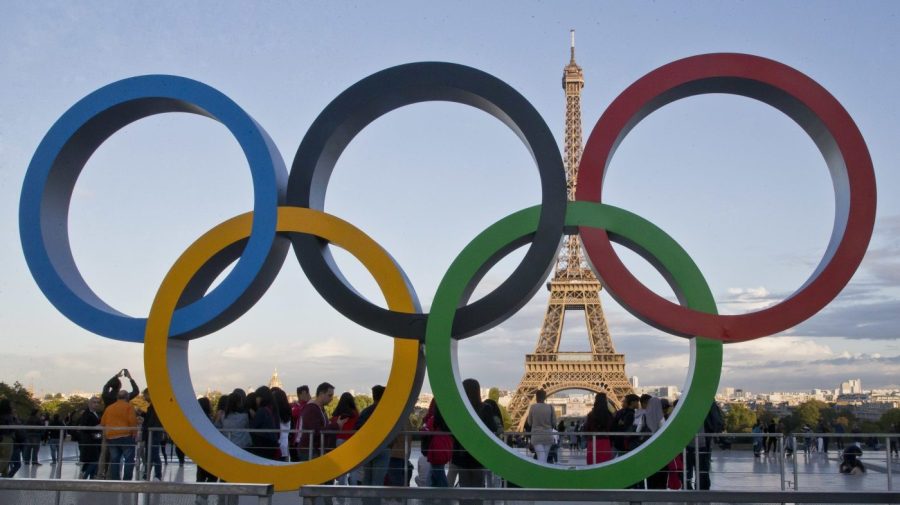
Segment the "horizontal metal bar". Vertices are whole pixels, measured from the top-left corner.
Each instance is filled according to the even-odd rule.
[[[131,493],[178,494],[199,494],[232,495],[264,497],[273,495],[274,487],[269,484],[227,483],[184,483],[168,482],[88,480],[28,479],[0,479],[0,490],[51,491]]]
[[[726,437],[744,438],[763,437],[779,438],[793,435],[799,438],[820,436],[834,438],[900,438],[897,433],[854,433],[848,432],[842,433],[828,432],[830,433],[802,432],[798,431],[787,434],[779,433],[732,433],[728,432],[714,433],[698,433],[698,436],[711,438]],[[13,429],[20,429],[30,431],[61,431],[89,431],[112,430],[126,430],[137,431],[139,427],[104,427],[99,425],[94,427],[78,426],[19,425],[0,425],[0,430]],[[642,435],[635,432],[594,432],[564,431],[553,433],[559,436],[589,436],[632,437]],[[397,435],[421,436],[425,437],[442,434],[452,434],[452,432],[422,431],[401,431]],[[253,433],[257,432],[274,433],[280,433],[281,429],[255,429],[243,428],[241,429],[220,429],[220,431]],[[518,432],[511,431],[501,433],[501,435],[518,436],[530,436],[531,432]],[[293,429],[284,431],[294,434],[303,433],[313,433],[315,430],[304,430],[300,431]],[[340,433],[348,433],[341,430],[317,430],[321,433],[335,434]],[[154,427],[149,430],[163,432],[164,428]],[[349,433],[356,433],[352,429]]]
[[[301,498],[331,497],[344,498],[476,500],[484,501],[503,500],[566,502],[645,502],[750,503],[900,503],[900,492],[818,492],[798,491],[792,492],[770,491],[678,491],[656,490],[569,490],[547,489],[491,488],[420,488],[353,486],[306,486],[300,489]]]

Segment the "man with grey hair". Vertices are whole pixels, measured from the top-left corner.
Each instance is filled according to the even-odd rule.
[[[82,464],[82,468],[80,477],[84,479],[92,479],[96,478],[99,466],[100,453],[102,440],[102,433],[98,430],[80,430],[71,432],[78,438],[79,448],[79,459]],[[78,426],[87,427],[95,427],[100,424],[101,416],[100,418],[101,398],[94,396],[88,400],[88,408],[85,409],[77,424]]]
[[[111,480],[132,480],[134,467],[135,439],[138,422],[134,407],[128,402],[129,392],[125,390],[119,390],[117,401],[107,407],[102,416],[100,423],[105,428],[105,436],[109,452],[109,469],[107,478]],[[124,470],[119,471],[124,459]]]

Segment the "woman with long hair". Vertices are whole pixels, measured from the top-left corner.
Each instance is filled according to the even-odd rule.
[[[456,467],[459,480],[459,487],[485,487],[485,470],[482,464],[466,451],[464,447],[454,438],[452,463]],[[476,379],[470,378],[463,381],[463,388],[473,410],[490,432],[496,433],[497,429],[492,413],[484,406],[481,398],[480,385]]]
[[[252,418],[250,427],[254,430],[264,430],[251,432],[252,445],[249,452],[268,459],[278,460],[278,450],[279,426],[277,410],[272,392],[267,386],[261,386],[255,390],[256,406],[256,412]]]
[[[359,418],[359,413],[353,395],[348,392],[344,392],[340,397],[337,405],[332,413],[327,429],[330,431],[336,431],[335,442],[335,447],[339,447],[349,439],[356,432],[356,424]],[[355,469],[337,478],[338,485],[354,485],[361,480],[361,476]]]
[[[242,390],[237,389],[227,396],[227,402],[225,408],[225,414],[220,423],[219,427],[225,437],[237,446],[243,449],[247,449],[251,444],[251,438],[248,430],[250,426],[250,419],[244,408],[244,403],[247,395],[243,395],[237,392]]]
[[[278,439],[279,447],[279,453],[278,458],[283,461],[290,461],[289,444],[289,435],[291,427],[291,408],[286,393],[280,388],[276,387],[271,389],[274,401],[275,409],[279,426],[279,435]]]
[[[665,420],[661,399],[657,397],[653,397],[649,399],[646,410],[643,417],[643,425],[641,429],[642,432],[654,434],[660,430],[664,424]],[[646,484],[648,489],[667,489],[669,477],[669,468],[670,464],[667,465],[646,479]]]
[[[606,432],[611,432],[613,427],[614,417],[610,411],[608,399],[606,393],[598,393],[595,397],[595,401],[592,409],[588,414],[583,429],[583,431],[588,433],[587,438],[588,443],[586,456],[588,465],[601,463],[612,459],[614,453],[610,439],[608,435],[595,435],[591,433]]]

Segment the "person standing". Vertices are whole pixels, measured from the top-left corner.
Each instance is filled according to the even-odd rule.
[[[535,403],[530,406],[526,419],[526,424],[530,426],[531,441],[539,463],[546,463],[550,447],[554,444],[554,435],[553,430],[557,423],[555,413],[553,407],[545,403],[547,393],[543,390],[537,390],[535,393]]]
[[[237,446],[243,449],[247,449],[251,444],[251,438],[248,431],[250,424],[249,416],[244,409],[245,398],[233,391],[228,397],[228,401],[226,405],[225,416],[221,419],[219,427],[225,437]]]
[[[289,441],[292,461],[299,461],[298,451],[299,435],[299,420],[303,409],[310,399],[309,385],[301,385],[296,390],[297,400],[291,404],[291,432],[289,437]]]
[[[126,369],[122,369],[115,375],[104,385],[101,397],[106,408],[118,400],[118,394],[122,386],[120,377],[125,377],[130,381],[131,387],[131,391],[127,396],[127,401],[130,401],[138,396],[140,392],[139,388],[135,380],[131,377],[130,372]]]
[[[759,457],[763,451],[763,447],[765,442],[764,435],[764,422],[760,420],[753,426],[752,431],[753,435],[752,440],[753,440],[752,445],[754,457]]]
[[[588,465],[601,463],[612,459],[614,453],[609,436],[593,434],[600,432],[608,432],[612,431],[613,423],[613,414],[610,412],[608,399],[606,393],[598,393],[595,397],[593,408],[588,414],[583,427],[583,431],[587,433],[588,442],[586,456],[586,461]]]
[[[457,470],[460,487],[485,487],[485,471],[483,465],[468,452],[454,437],[454,452],[452,461]],[[490,411],[484,407],[481,398],[480,384],[476,379],[470,378],[463,381],[463,388],[473,410],[490,433],[496,433],[498,429]]]
[[[142,424],[142,438],[149,452],[149,461],[144,474],[144,479],[149,480],[151,467],[153,472],[153,477],[157,480],[162,480],[162,465],[160,453],[160,443],[163,435],[162,426],[152,402],[149,390],[145,388],[143,392],[143,398],[148,404],[147,411]]]
[[[31,465],[40,466],[38,459],[38,453],[42,437],[44,433],[43,429],[37,428],[44,424],[39,412],[37,409],[33,409],[24,424],[29,427],[25,429],[24,460],[24,465]]]
[[[703,426],[698,433],[699,445],[695,443],[696,438],[688,444],[686,459],[687,465],[688,489],[709,490],[711,485],[710,476],[712,438],[710,434],[722,433],[725,428],[724,416],[717,403],[713,401],[704,422]],[[696,467],[699,461],[699,468]]]
[[[375,455],[364,466],[364,475],[363,480],[365,485],[374,486],[382,486],[384,485],[390,461],[390,448],[384,447],[375,453]],[[357,431],[361,429],[374,412],[380,402],[385,390],[384,386],[380,385],[374,385],[371,390],[373,399],[373,404],[363,409],[356,423],[356,427]]]
[[[449,462],[452,457],[453,441],[448,428],[439,409],[432,398],[432,414],[430,421],[429,431],[432,433],[428,439],[427,460],[430,464],[430,485],[434,487],[449,487],[449,482],[445,470],[445,465]]]
[[[118,400],[106,408],[100,420],[100,424],[104,427],[106,439],[109,451],[109,469],[107,478],[111,480],[132,480],[133,476],[135,449],[135,435],[138,423],[134,407],[128,402],[129,392],[121,389],[118,393]]]
[[[657,397],[650,397],[642,414],[635,418],[636,431],[640,433],[654,434],[661,429],[665,420],[661,399]],[[666,489],[668,475],[665,467],[646,479],[647,489]]]
[[[766,430],[769,435],[766,442],[765,454],[767,455],[770,453],[775,454],[777,451],[777,446],[778,436],[781,432],[773,417],[769,422],[767,426]]]
[[[276,387],[271,389],[273,396],[274,407],[277,415],[276,420],[279,426],[278,445],[278,459],[287,462],[291,460],[289,449],[290,445],[289,440],[290,436],[292,409],[288,401],[286,393],[280,388]]]
[[[65,425],[59,414],[57,413],[52,416],[51,420],[47,423],[46,438],[48,445],[50,449],[52,464],[62,463],[62,454],[59,454],[59,443],[62,435],[63,441],[65,437],[65,432],[61,429],[65,427]]]
[[[348,440],[354,433],[359,415],[353,395],[348,392],[344,392],[341,396],[329,422],[328,429],[338,431],[335,438],[335,447],[339,447]],[[337,478],[338,485],[355,485],[360,480],[355,469]]]
[[[99,430],[81,430],[73,432],[77,434],[79,446],[79,460],[82,464],[80,478],[85,479],[92,479],[96,478],[98,472],[100,455],[102,440],[102,432]],[[100,412],[101,401],[99,397],[94,396],[89,399],[88,405],[77,422],[77,426],[84,427],[95,427],[99,425],[101,421]]]
[[[640,401],[640,397],[632,393],[625,396],[623,403],[623,407],[615,413],[613,420],[613,431],[619,433],[623,433],[623,435],[614,437],[612,442],[619,455],[623,455],[632,449],[635,442],[634,437],[624,435],[624,433],[632,432],[635,420],[636,410]]]
[[[300,420],[300,426],[301,432],[298,455],[301,461],[307,461],[324,453],[321,433],[327,428],[328,422],[324,409],[333,399],[334,387],[326,381],[317,386],[315,397],[303,409]],[[338,429],[342,428],[344,421],[338,420]]]
[[[0,428],[0,477],[8,477],[8,471],[11,461],[15,439],[15,428],[10,427],[8,428]],[[8,399],[4,398],[0,400],[0,426],[13,426],[16,424],[12,409],[11,403]]]
[[[248,450],[252,453],[267,459],[278,460],[278,445],[279,427],[277,413],[272,392],[267,386],[260,386],[255,392],[256,409],[255,414],[251,419],[250,426],[252,430],[266,430],[251,432],[252,447]]]

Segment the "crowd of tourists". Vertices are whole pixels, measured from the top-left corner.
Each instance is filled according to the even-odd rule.
[[[84,479],[133,480],[137,463],[142,470],[139,478],[161,480],[170,456],[184,466],[185,454],[170,441],[156,413],[149,390],[142,391],[146,410],[138,411],[131,402],[141,393],[137,384],[125,368],[105,383],[101,396],[90,398],[86,409],[64,417],[43,415],[35,409],[24,422],[14,415],[9,400],[0,399],[0,427],[0,456],[0,477],[13,477],[23,465],[41,465],[36,456],[41,442],[49,445],[53,465],[62,459],[57,449],[68,434],[78,444],[79,476]],[[261,386],[250,392],[238,388],[212,402],[207,397],[198,398],[198,406],[220,432],[235,445],[261,458],[287,462],[308,461],[341,446],[366,424],[381,401],[385,388],[379,384],[371,388],[373,403],[360,411],[351,392],[343,392],[330,412],[325,408],[332,403],[336,387],[325,381],[312,390],[306,385],[298,387],[293,402],[282,388]],[[583,420],[570,420],[568,425],[556,415],[543,390],[536,391],[524,421],[524,434],[505,433],[501,409],[493,399],[482,400],[479,381],[470,378],[463,381],[463,388],[473,411],[489,432],[543,464],[558,464],[562,446],[584,454],[587,465],[603,463],[630,453],[663,428],[677,404],[664,398],[628,394],[618,407],[603,393],[597,394],[592,408]],[[464,448],[451,432],[437,404],[432,400],[416,436],[421,443],[416,485],[438,487],[492,487],[505,485]],[[643,489],[710,489],[710,453],[715,434],[725,431],[724,414],[713,401],[698,436],[686,448],[684,455],[678,455],[635,487]],[[399,434],[364,464],[335,480],[336,485],[410,486],[414,468],[410,461],[412,442],[406,434],[414,430],[409,420],[405,420]],[[758,457],[777,452],[782,426],[760,422],[752,430],[753,453]],[[842,451],[841,473],[863,473],[860,444],[843,445],[843,438],[836,438]],[[793,439],[803,444],[802,450],[828,452],[828,437],[813,438],[807,426],[796,437],[786,437],[785,453],[793,453]],[[196,473],[197,482],[217,482],[219,478],[198,465]],[[206,497],[198,495],[197,504],[206,503]]]

